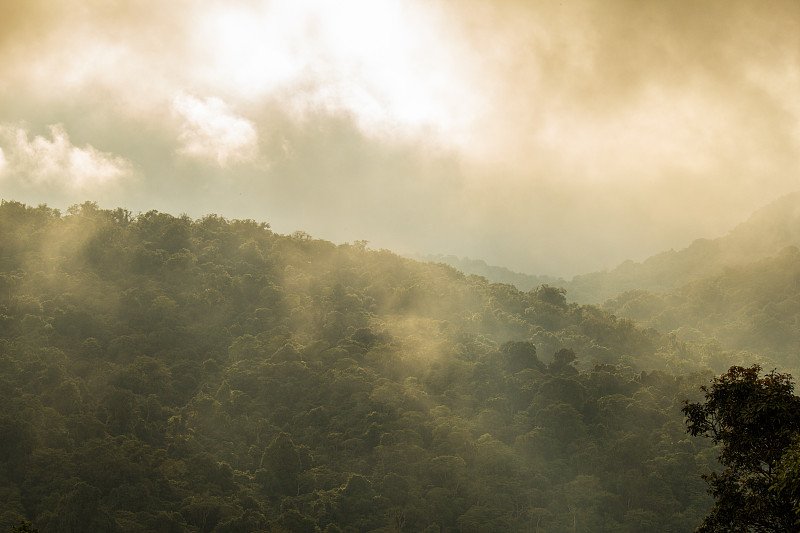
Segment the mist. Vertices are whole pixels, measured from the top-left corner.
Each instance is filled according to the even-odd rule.
[[[359,243],[338,245],[303,234],[280,235],[261,223],[210,216],[197,219],[152,211],[137,215],[87,202],[64,212],[0,201],[0,380],[0,426],[3,432],[0,526],[18,531],[265,531],[526,531],[535,526],[546,531],[640,529],[655,517],[669,531],[693,528],[711,502],[698,475],[710,466],[711,443],[685,443],[677,403],[700,385],[708,367],[745,356],[707,343],[688,346],[599,309],[566,302],[565,290],[545,285],[525,292],[436,263],[415,261]],[[633,441],[637,452],[620,457]]]
[[[0,181],[3,198],[62,208],[88,199],[138,212],[153,209],[199,217],[207,213],[265,221],[284,233],[301,230],[335,242],[369,241],[371,246],[407,253],[468,256],[523,272],[566,277],[616,266],[625,259],[641,260],[661,250],[683,248],[698,237],[719,237],[759,207],[798,187],[800,34],[796,3],[787,1],[753,5],[746,2],[572,2],[560,5],[524,2],[343,2],[333,6],[311,0],[303,2],[106,3],[91,1],[9,3],[0,8]]]
[[[180,1],[33,0],[0,3],[0,529],[8,531],[377,532],[551,532],[688,531],[721,523],[793,531],[799,522],[800,404],[789,373],[800,374],[800,100],[800,7],[795,1],[660,1],[298,0]]]

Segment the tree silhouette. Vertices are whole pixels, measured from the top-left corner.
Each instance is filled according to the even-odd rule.
[[[800,399],[792,393],[793,385],[790,375],[773,372],[759,378],[760,367],[756,365],[749,368],[734,366],[727,373],[713,379],[711,386],[700,388],[705,394],[705,402],[687,403],[682,410],[686,416],[687,430],[693,436],[701,435],[722,446],[718,460],[725,468],[721,473],[703,474],[716,503],[697,531],[704,532],[763,532],[796,531],[800,524],[791,499],[775,489],[781,459],[800,428]]]

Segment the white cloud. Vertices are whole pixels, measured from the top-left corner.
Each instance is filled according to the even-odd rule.
[[[184,120],[178,138],[181,144],[178,151],[181,155],[211,161],[221,167],[252,162],[258,158],[258,135],[252,122],[232,113],[224,102],[218,98],[210,97],[202,100],[189,95],[180,95],[173,100],[173,109]]]
[[[13,176],[24,182],[41,186],[59,186],[74,189],[84,189],[111,184],[122,178],[131,176],[133,172],[131,163],[124,158],[100,151],[90,145],[81,148],[73,145],[63,125],[59,124],[49,126],[51,140],[39,135],[29,141],[29,132],[22,127],[6,124],[0,124],[0,172],[4,177]]]

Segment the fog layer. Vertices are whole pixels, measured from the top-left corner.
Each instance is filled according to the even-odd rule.
[[[684,247],[695,238],[720,236],[758,207],[797,188],[800,147],[800,7],[794,2],[573,2],[381,1],[359,2],[116,2],[66,0],[0,3],[0,188],[3,198],[62,207],[88,199],[137,211],[152,208],[198,216],[209,212],[268,221],[278,232],[301,230],[338,242],[360,239],[400,252],[452,254],[479,258],[520,271],[566,276],[613,266],[625,259],[641,259],[664,249]]]

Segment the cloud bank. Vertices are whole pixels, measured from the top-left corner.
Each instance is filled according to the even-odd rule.
[[[569,275],[607,267],[726,232],[759,206],[800,187],[800,7],[793,1],[664,2],[627,0],[555,2],[460,0],[408,1],[249,0],[189,2],[67,0],[56,4],[36,0],[0,5],[0,123],[4,124],[0,162],[5,194],[24,192],[24,200],[37,202],[36,187],[59,185],[40,199],[62,204],[102,183],[106,202],[144,211],[152,207],[199,216],[210,211],[265,220],[281,231],[302,230],[337,241],[363,239],[398,251],[466,255],[527,272]]]
[[[101,152],[89,145],[82,147],[75,146],[71,143],[63,125],[59,124],[49,126],[50,139],[38,135],[29,140],[29,132],[18,126],[0,124],[0,179],[16,179],[37,187],[54,187],[90,192],[98,187],[108,186],[122,179],[132,177],[133,168],[130,162],[121,157]]]
[[[255,126],[252,122],[232,113],[224,102],[217,98],[210,97],[203,100],[182,94],[173,100],[173,109],[183,120],[178,138],[180,145],[178,153],[185,156],[207,160],[221,167],[237,164],[252,162],[258,157],[258,136]]]

